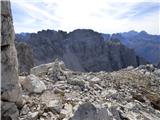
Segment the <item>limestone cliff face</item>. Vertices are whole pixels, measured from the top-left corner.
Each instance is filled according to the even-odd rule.
[[[128,48],[120,43],[120,41],[113,40],[111,41],[104,41],[104,40],[101,34],[92,30],[88,29],[78,29],[67,34],[67,33],[60,31],[56,32],[58,31],[51,30],[41,31],[36,34],[34,33],[28,34],[24,37],[18,34],[16,38],[18,42],[19,41],[27,43],[33,50],[33,53],[35,57],[36,61],[36,65],[44,63],[50,62],[57,58],[63,60],[67,67],[73,70],[80,71],[109,71],[118,70],[122,68],[124,68],[131,65],[136,67],[136,66],[147,63],[135,54],[134,50]]]
[[[17,102],[19,98],[20,93],[20,89],[18,83],[18,68],[17,55],[14,42],[15,36],[13,25],[11,10],[10,3],[9,1],[1,1],[1,38],[2,38],[1,43],[1,80],[1,92],[2,98],[0,99],[7,101]]]

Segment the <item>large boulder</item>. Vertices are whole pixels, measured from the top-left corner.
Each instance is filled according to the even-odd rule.
[[[30,93],[40,93],[45,90],[46,90],[46,87],[43,81],[42,81],[37,77],[35,75],[31,74],[32,75],[28,75],[25,80],[24,79],[21,83],[23,87],[23,88],[27,89]]]
[[[18,120],[19,112],[17,106],[16,107],[15,103],[7,102],[2,102],[1,104],[1,108],[2,120]]]
[[[101,107],[99,108],[92,104],[88,102],[87,103],[81,104],[78,108],[76,112],[75,111],[73,118],[72,116],[71,120],[113,120],[113,119],[117,120],[121,120],[119,113],[119,111],[114,108],[113,107],[108,109],[109,108]]]
[[[81,105],[80,105],[78,109],[75,113],[72,119],[70,120],[96,120],[96,116],[97,110],[95,106],[90,103],[86,103]]]
[[[21,91],[20,87],[18,83],[18,70],[17,53],[15,47],[14,41],[15,37],[15,35],[13,25],[11,10],[10,2],[8,1],[1,1],[1,38],[2,38],[1,43],[1,72],[2,70],[1,77],[1,99],[6,101],[17,102],[20,100],[20,95]]]
[[[40,77],[47,75],[48,75],[49,78],[55,82],[59,80],[64,80],[71,75],[71,71],[67,69],[66,68],[64,62],[57,59],[54,61],[54,62],[46,64],[42,64],[38,66],[32,68],[31,70],[31,74],[33,74]]]
[[[38,66],[32,68],[30,72],[32,72],[30,73],[38,76],[41,76],[47,74],[48,70],[48,69],[52,67],[53,63],[49,63],[47,64],[42,64]]]

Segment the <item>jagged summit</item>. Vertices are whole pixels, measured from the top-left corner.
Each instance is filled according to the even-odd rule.
[[[77,29],[67,34],[67,33],[62,31],[58,31],[58,32],[53,30],[41,31],[36,34],[32,34],[28,35],[28,40],[24,41],[22,37],[16,37],[16,41],[18,41],[25,42],[32,50],[33,48],[33,54],[35,61],[36,59],[35,65],[37,65],[47,63],[57,58],[63,60],[67,67],[73,70],[80,71],[109,71],[118,70],[122,68],[126,67],[130,65],[137,66],[140,64],[144,64],[147,63],[135,54],[134,50],[129,49],[123,45],[121,44],[114,44],[114,42],[110,42],[110,43],[105,42],[101,34],[92,30],[88,29]],[[137,62],[137,59],[141,61],[142,62]]]
[[[145,30],[143,30],[139,32],[141,33],[139,34],[147,35],[148,34]]]
[[[137,55],[142,57],[151,63],[156,64],[160,61],[160,35],[155,35],[149,34],[145,31],[137,32],[133,31],[129,31],[129,32],[120,33],[112,34],[112,36],[111,37],[107,37],[110,35],[106,34],[107,35],[103,34],[104,40],[115,39],[117,39],[121,41],[122,43],[123,44],[129,48],[131,48],[135,50],[135,52]],[[107,38],[109,39],[106,39]]]

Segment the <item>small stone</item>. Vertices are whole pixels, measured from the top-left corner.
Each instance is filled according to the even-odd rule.
[[[92,84],[97,84],[101,82],[101,79],[97,77],[95,77],[91,79],[90,82]]]
[[[22,86],[24,84],[26,77],[27,76],[19,76],[19,82]]]
[[[61,108],[62,110],[62,105],[59,100],[52,100],[51,102],[50,100],[47,106],[49,110],[53,113],[60,113]]]
[[[160,77],[160,69],[157,69],[157,71],[156,69],[154,73],[158,76]]]
[[[72,85],[76,85],[82,87],[86,86],[85,85],[85,81],[81,79],[75,78],[69,78],[71,79],[67,80],[67,83]]]
[[[25,106],[21,109],[21,113],[19,114],[24,115],[28,114],[28,113],[30,110],[28,106],[27,105],[23,105]]]
[[[103,90],[103,89],[100,85],[96,84],[94,84],[94,88],[97,90]]]
[[[29,112],[28,117],[29,119],[33,120],[37,120],[38,118],[38,112]]]
[[[58,88],[55,88],[54,91],[55,94],[59,94],[64,95],[66,93],[64,91]]]
[[[125,69],[130,70],[134,69],[134,67],[133,66],[129,66]]]
[[[61,110],[60,114],[60,118],[69,118],[73,115],[72,111],[73,113],[72,109],[73,109],[71,104],[67,104],[67,102],[64,107],[65,108]]]

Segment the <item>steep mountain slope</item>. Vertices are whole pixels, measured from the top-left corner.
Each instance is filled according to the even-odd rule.
[[[147,33],[144,31],[139,32],[139,33],[135,31],[132,30],[132,31],[121,33],[114,34],[110,35],[110,39],[118,39],[125,45],[130,48],[134,49],[137,55],[141,56],[147,60],[148,61],[152,63],[158,63],[160,60],[160,35],[151,35]],[[108,38],[108,34],[102,34],[105,40],[107,40],[106,37]]]
[[[40,31],[37,33],[25,34],[25,36],[23,40],[23,35],[17,35],[16,40],[16,41],[20,42],[24,42],[28,44],[33,50],[34,57],[36,61],[35,64],[37,65],[50,62],[57,58],[63,60],[67,67],[73,70],[82,71],[111,71],[120,69],[126,67],[130,65],[134,66],[138,66],[140,64],[145,64],[146,62],[139,57],[135,55],[134,51],[125,47],[125,46],[120,43],[120,41],[110,41],[105,42],[101,34],[92,30],[86,29],[78,29],[66,34],[68,33],[61,31],[57,31],[59,32],[52,30]]]
[[[33,67],[35,62],[34,63],[33,51],[32,50],[26,43],[22,42],[16,42],[15,46],[16,44],[17,54],[19,66],[19,72],[23,74],[28,74],[30,72],[30,68],[32,68]]]

